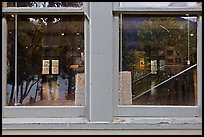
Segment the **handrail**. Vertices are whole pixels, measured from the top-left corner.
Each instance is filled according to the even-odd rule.
[[[197,66],[197,64],[194,65],[182,71],[177,74],[166,80],[151,88],[137,96],[132,99],[133,100],[134,100],[149,92],[154,89],[162,85],[167,82],[180,75],[193,68]]]
[[[148,73],[145,75],[141,77],[133,82],[131,83],[134,84],[141,80],[142,79],[143,79],[151,74],[151,73],[152,72]],[[164,65],[164,66],[159,67],[161,68],[156,69],[156,71],[157,71],[166,66],[168,65]]]

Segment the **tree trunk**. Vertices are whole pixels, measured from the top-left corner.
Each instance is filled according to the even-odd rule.
[[[38,88],[39,82],[39,75],[38,77],[36,89],[34,100],[36,101]]]
[[[23,82],[22,82],[20,90],[20,99],[19,103],[22,104],[23,102],[23,97],[24,99],[23,94]]]
[[[9,105],[10,105],[14,104],[13,97],[14,93],[14,89],[15,85],[13,82],[12,86],[11,93],[9,101]]]

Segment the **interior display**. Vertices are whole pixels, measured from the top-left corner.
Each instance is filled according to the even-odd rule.
[[[84,73],[84,60],[81,56],[84,51],[84,15],[17,15],[17,27],[15,27],[15,18],[11,15],[7,15],[8,45],[8,65],[7,78],[8,76],[7,85],[7,97],[9,106],[14,106],[15,103],[21,106],[76,106],[75,99],[76,87],[78,84],[75,76],[78,74]],[[15,39],[15,33],[16,29],[18,35],[17,40],[18,42],[16,48],[14,47]],[[17,67],[14,62],[15,57],[17,58]],[[17,81],[14,77],[16,72],[17,74]],[[15,90],[15,82],[18,84]],[[15,49],[17,52],[16,56],[15,55]],[[16,71],[14,71],[16,66]]]
[[[42,74],[49,74],[50,61],[48,60],[43,60],[42,70]]]
[[[59,74],[59,60],[52,60],[52,74]]]

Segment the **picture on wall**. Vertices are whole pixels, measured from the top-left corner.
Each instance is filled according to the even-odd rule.
[[[59,60],[52,60],[52,74],[59,74]]]
[[[49,60],[43,60],[42,70],[42,74],[49,74],[49,68],[50,64]]]

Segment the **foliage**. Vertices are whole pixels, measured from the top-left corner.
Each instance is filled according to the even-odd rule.
[[[78,16],[74,17],[70,15],[68,19],[67,16],[50,16],[48,15],[36,16],[29,15],[31,16],[18,16],[18,25],[17,62],[17,80],[18,84],[17,93],[19,98],[17,99],[20,104],[23,104],[24,99],[28,96],[31,91],[33,92],[36,90],[34,100],[37,97],[38,91],[42,92],[42,85],[38,83],[45,82],[44,80],[49,81],[49,79],[44,79],[41,74],[42,70],[42,59],[46,58],[53,59],[59,59],[60,61],[59,68],[61,72],[60,75],[63,79],[68,79],[68,94],[72,91],[75,84],[75,76],[76,72],[68,67],[75,63],[75,57],[77,57],[79,53],[83,52],[83,33],[80,31],[83,30],[83,16]],[[14,75],[15,68],[14,63],[15,55],[14,51],[15,44],[14,35],[14,27],[13,29],[13,33],[9,33],[8,52],[7,51],[9,68],[7,76],[8,76],[8,84],[13,85],[10,94],[9,101],[11,106],[15,102],[14,91],[14,82],[15,80]],[[63,31],[65,36],[61,36]],[[14,19],[12,22],[14,26]],[[36,86],[36,89],[32,88]]]
[[[159,57],[159,51],[164,50],[164,52],[170,47],[174,47],[173,49],[175,50],[178,57],[182,59],[182,65],[186,64],[187,60],[187,55],[188,49],[187,51],[188,41],[188,30],[187,21],[180,21],[181,18],[171,17],[153,17],[149,20],[147,20],[143,22],[142,23],[143,30],[137,33],[139,40],[143,42],[143,48],[145,52],[146,62],[150,62],[153,53],[156,53]],[[196,29],[191,22],[190,27],[190,34],[194,34],[194,36],[189,38],[190,44],[189,42],[190,48],[190,52],[192,63],[197,63],[195,62],[196,58]]]
[[[18,2],[17,5],[18,3],[18,7],[80,7],[84,4],[81,2]],[[8,2],[8,6],[11,7],[15,7],[15,2]]]

